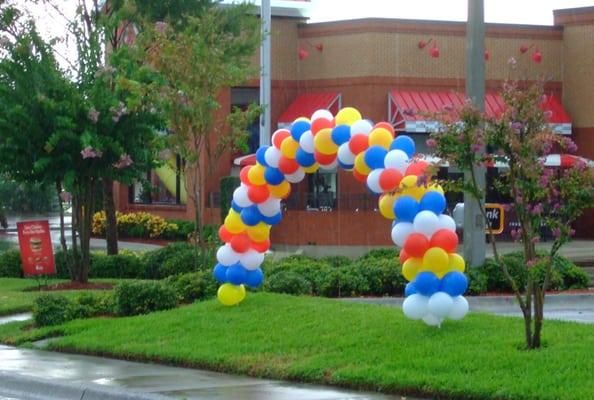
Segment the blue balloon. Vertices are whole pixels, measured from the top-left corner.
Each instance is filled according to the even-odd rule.
[[[424,271],[419,273],[418,273],[413,282],[416,289],[419,293],[426,296],[430,296],[438,291],[440,287],[440,279],[432,272]]]
[[[280,212],[270,217],[269,217],[262,215],[262,221],[269,225],[277,225],[282,219],[282,213]]]
[[[261,268],[258,268],[254,270],[249,270],[247,273],[247,277],[245,281],[246,285],[252,288],[256,288],[262,284],[264,276],[263,272],[262,272]]]
[[[295,159],[298,164],[303,167],[309,167],[315,164],[316,160],[315,159],[314,154],[310,153],[307,152],[300,147],[299,147],[296,153],[296,155]]]
[[[353,164],[345,164],[340,161],[340,159],[337,159],[339,167],[345,170],[351,170],[355,167],[354,166]]]
[[[250,226],[254,226],[258,224],[262,220],[263,216],[259,211],[256,205],[252,205],[252,206],[244,208],[240,213],[241,221],[246,225]]]
[[[436,191],[430,191],[425,193],[421,199],[420,204],[420,210],[426,210],[431,211],[438,215],[440,215],[445,210],[446,206],[446,200],[444,195]]]
[[[268,184],[273,185],[277,185],[281,184],[284,180],[285,179],[284,175],[279,169],[271,167],[266,167],[264,174],[264,178]]]
[[[394,212],[399,223],[400,222],[413,222],[415,217],[420,210],[419,203],[412,197],[408,195],[403,195],[397,199],[397,200],[394,204]]]
[[[262,165],[267,167],[268,165],[266,162],[265,158],[265,154],[266,150],[271,146],[264,146],[260,147],[256,152],[256,159],[258,163]]]
[[[233,199],[231,202],[231,205],[232,209],[238,213],[239,213],[244,209],[238,205]]]
[[[229,267],[226,272],[226,278],[228,282],[235,285],[239,285],[245,283],[247,278],[248,272],[241,264],[237,263]]]
[[[454,297],[461,295],[465,292],[468,287],[468,280],[464,274],[458,271],[453,271],[444,275],[441,281],[439,290],[445,292],[451,296]]]
[[[404,290],[405,297],[407,297],[413,294],[419,293],[418,292],[413,282],[408,282],[406,286],[405,287],[405,292]]]
[[[398,149],[403,151],[411,158],[415,153],[415,144],[413,140],[409,136],[405,135],[398,135],[390,145],[390,150]]]
[[[292,124],[291,129],[291,134],[294,140],[298,142],[303,133],[309,130],[310,130],[311,126],[309,122],[305,121],[297,121]]]
[[[380,146],[376,145],[370,147],[365,151],[364,158],[366,164],[372,169],[384,168],[385,164],[384,163],[384,159],[387,154],[387,150]]]
[[[218,282],[223,283],[227,283],[226,272],[227,274],[228,267],[225,266],[219,263],[217,263],[213,269],[213,276]]]
[[[348,142],[350,138],[350,126],[346,125],[339,125],[332,129],[332,140],[335,144],[339,146],[344,143]]]

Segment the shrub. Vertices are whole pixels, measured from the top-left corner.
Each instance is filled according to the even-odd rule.
[[[177,296],[174,290],[160,282],[152,281],[134,281],[120,283],[116,288],[114,294],[114,302],[115,310],[118,315],[127,316],[143,314],[149,313],[154,311],[163,310],[174,308],[177,304]]]
[[[170,230],[163,232],[162,238],[166,239],[175,240],[188,240],[191,236],[195,230],[195,226],[194,222],[186,220],[175,219],[171,219],[167,222],[177,225],[177,231]]]
[[[164,236],[170,236],[179,229],[176,224],[169,222],[162,217],[145,212],[140,212],[124,213],[116,212],[116,216],[118,233],[123,237],[154,238],[160,238]],[[106,224],[106,218],[104,210],[93,214],[92,229],[94,235],[101,235],[105,234]]]
[[[378,249],[374,249],[361,256],[358,260],[376,259],[377,258],[398,260],[399,256],[399,251],[394,248],[382,248]]]
[[[162,265],[170,258],[179,252],[190,251],[194,252],[194,247],[192,244],[180,242],[181,243],[171,243],[166,246],[156,250],[147,252],[144,254],[145,274],[144,278],[151,279],[155,279],[162,278],[160,270]]]
[[[22,272],[20,252],[17,250],[8,250],[0,254],[0,277],[14,277],[18,278],[22,277]]]
[[[86,293],[81,293],[73,299],[70,305],[70,315],[71,319],[84,318],[88,318],[99,315],[104,315],[113,314],[113,297],[111,293],[100,294]]]
[[[72,319],[71,308],[71,303],[65,296],[52,294],[50,295],[41,295],[34,300],[33,309],[33,317],[37,326],[43,326],[58,325],[66,322]]]
[[[554,267],[560,272],[563,282],[561,290],[578,289],[587,289],[590,285],[590,277],[584,270],[565,258],[559,256],[554,258]]]
[[[265,286],[265,290],[270,292],[283,293],[295,295],[301,295],[312,294],[312,284],[302,276],[292,271],[280,271],[266,279]]]
[[[362,294],[377,296],[400,295],[403,293],[406,282],[401,273],[401,267],[397,259],[391,254],[386,255],[377,252],[377,256],[365,256],[356,261],[354,265],[360,270],[366,281],[369,289]]]
[[[369,285],[365,277],[360,268],[352,264],[350,264],[340,268],[333,268],[329,270],[324,278],[319,285],[316,294],[325,297],[350,297],[359,296],[369,291]]]
[[[209,271],[200,271],[172,276],[166,279],[165,284],[172,288],[176,292],[179,302],[184,303],[190,303],[199,300],[207,299],[213,297],[216,293],[219,285],[212,275]]]
[[[333,269],[328,263],[319,259],[298,255],[300,256],[290,256],[274,262],[265,263],[264,267],[266,276],[269,278],[282,271],[289,271],[298,275],[307,281],[311,286],[311,294],[318,295],[330,292],[336,278],[331,274]]]
[[[476,268],[469,268],[465,270],[465,273],[468,278],[468,286],[467,295],[478,295],[487,292],[488,288],[488,280],[487,275],[484,268],[480,267]]]
[[[328,263],[331,266],[335,268],[339,268],[351,265],[353,262],[351,259],[345,256],[326,256],[319,259],[320,261]]]
[[[70,249],[66,254],[61,250],[57,250],[54,255],[55,259],[56,271],[56,278],[63,279],[70,279],[70,271],[68,267],[67,257],[72,257],[72,252]]]
[[[143,278],[145,274],[145,269],[144,264],[141,258],[135,254],[122,252],[122,253],[115,255],[109,255],[98,253],[93,253],[91,259],[90,276],[94,278],[127,278],[136,279]]]
[[[233,198],[233,191],[241,184],[239,177],[233,176],[225,176],[220,178],[220,203],[221,221],[223,221],[227,215],[231,205],[231,201]]]

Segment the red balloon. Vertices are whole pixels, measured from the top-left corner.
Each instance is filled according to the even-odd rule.
[[[332,164],[337,157],[337,154],[331,154],[329,155],[321,153],[317,151],[314,151],[314,157],[317,162],[322,165],[327,165]]]
[[[416,257],[422,257],[429,248],[430,246],[429,240],[426,237],[426,236],[420,233],[411,233],[406,239],[404,243],[403,249],[409,256]]]
[[[434,233],[431,238],[430,243],[430,247],[439,247],[443,249],[448,253],[452,253],[456,251],[459,242],[458,235],[454,232],[447,229],[441,229]]]
[[[260,242],[252,242],[251,244],[251,248],[259,252],[259,253],[263,253],[270,249],[270,240],[268,239],[264,240],[266,241]]]
[[[406,253],[406,252],[403,248],[400,252],[399,257],[400,264],[404,264],[405,261],[411,257]]]
[[[386,169],[381,172],[379,179],[379,184],[381,188],[385,191],[390,191],[395,190],[398,186],[403,177],[401,172],[395,169]]]
[[[364,183],[366,183],[367,177],[367,175],[362,174],[357,171],[354,169],[352,170],[354,178],[358,181]]]
[[[218,232],[219,237],[221,240],[222,241],[226,243],[230,242],[233,236],[225,227],[224,225],[221,225]]]
[[[324,118],[317,118],[317,119],[311,122],[311,131],[314,136],[321,130],[327,128],[333,128],[334,126],[334,120],[328,120]]]
[[[369,140],[367,135],[363,134],[356,134],[351,137],[351,138],[349,142],[349,148],[354,155],[357,155],[362,152],[366,150],[369,146]]]
[[[414,162],[410,164],[406,171],[405,175],[411,175],[420,176],[425,175],[426,170],[430,164],[425,161],[420,161]]]
[[[395,136],[395,132],[393,127],[390,123],[386,122],[380,122],[376,124],[375,124],[373,128],[374,129],[378,128],[382,128],[385,129],[391,133],[393,137]]]
[[[248,190],[247,194],[250,201],[257,204],[265,202],[269,197],[270,193],[266,185],[252,185],[248,186]]]
[[[275,132],[272,136],[272,143],[276,148],[280,150],[281,144],[284,139],[290,136],[291,136],[291,134],[288,130],[284,129],[280,129]]]
[[[251,184],[250,183],[248,178],[248,174],[251,167],[252,166],[246,166],[242,168],[240,172],[240,178],[241,182],[247,185]]]
[[[244,253],[248,251],[250,249],[251,245],[251,241],[248,236],[247,234],[243,233],[235,235],[234,235],[230,242],[230,245],[235,252],[240,253]]]
[[[281,155],[279,162],[278,169],[284,174],[292,174],[298,170],[299,166],[299,165],[295,159],[291,159]]]

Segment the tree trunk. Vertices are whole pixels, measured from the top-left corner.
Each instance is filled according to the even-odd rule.
[[[62,191],[62,186],[60,180],[56,180],[56,188],[58,199],[59,208],[60,230],[60,241],[62,250],[66,258],[68,249],[66,240],[65,235],[64,213],[63,202],[61,195]]]
[[[76,249],[76,234],[73,228],[73,254],[75,254],[74,274],[75,280],[80,283],[86,283],[88,280],[88,276],[90,268],[90,241],[91,235],[92,217],[94,209],[95,186],[93,181],[83,183],[80,188],[75,202],[76,206],[76,230],[80,238],[80,257]]]
[[[103,203],[106,216],[106,231],[107,253],[109,255],[114,255],[118,254],[118,244],[117,223],[115,205],[113,195],[113,180],[106,178],[103,181]]]

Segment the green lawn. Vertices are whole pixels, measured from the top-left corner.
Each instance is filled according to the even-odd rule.
[[[5,278],[0,278],[0,316],[22,312],[31,311],[34,299],[41,294],[56,293],[62,294],[69,297],[74,297],[81,291],[54,291],[50,292],[28,291],[23,290],[30,288],[35,288],[39,285],[35,279]],[[63,280],[50,279],[48,283],[52,283],[63,282]],[[112,282],[115,280],[99,280],[97,281]],[[45,280],[41,280],[42,284],[45,284]]]
[[[536,351],[518,350],[522,342],[522,319],[473,314],[461,321],[444,323],[441,329],[426,326],[422,322],[407,320],[398,308],[350,303],[334,300],[253,292],[239,307],[225,308],[214,300],[139,317],[72,321],[64,326],[24,332],[18,330],[27,324],[18,323],[0,328],[0,339],[21,342],[47,336],[64,335],[50,344],[51,349],[106,355],[130,359],[150,360],[265,377],[331,384],[386,392],[455,398],[524,399],[592,398],[594,326],[574,323],[546,321],[544,335],[547,347]]]

